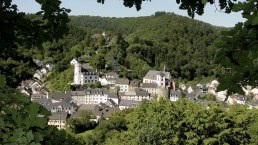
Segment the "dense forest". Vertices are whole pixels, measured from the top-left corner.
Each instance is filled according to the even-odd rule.
[[[105,71],[115,70],[112,65],[114,61],[119,63],[120,67],[119,72],[120,76],[125,76],[131,79],[142,79],[148,70],[153,69],[161,70],[164,68],[172,74],[173,78],[185,80],[189,81],[202,79],[208,77],[216,77],[219,73],[219,66],[213,63],[214,58],[218,49],[216,46],[220,36],[220,31],[226,28],[215,27],[209,24],[171,13],[157,12],[151,16],[131,18],[108,18],[89,16],[70,16],[71,20],[69,24],[70,32],[64,38],[58,41],[44,43],[41,49],[36,47],[23,52],[29,55],[33,55],[34,59],[42,60],[46,63],[54,63],[55,65],[52,75],[48,77],[46,83],[48,88],[53,91],[61,91],[69,89],[68,83],[72,81],[71,70],[69,63],[74,57],[84,62],[89,62],[95,68]],[[101,34],[105,31],[105,35]]]
[[[149,101],[142,102],[141,105],[133,110],[124,110],[121,112],[115,114],[107,120],[102,120],[95,129],[86,130],[82,136],[76,136],[79,140],[88,145],[99,144],[111,145],[115,144],[144,145],[159,145],[163,144],[170,145],[181,145],[185,144],[198,145],[218,145],[222,144],[226,145],[247,144],[257,144],[257,133],[258,113],[256,109],[247,109],[247,106],[232,105],[228,108],[224,108],[221,104],[211,103],[203,104],[181,99],[175,103],[168,100],[153,101],[147,102]]]

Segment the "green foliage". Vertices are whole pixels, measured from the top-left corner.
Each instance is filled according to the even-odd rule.
[[[49,91],[69,91],[71,87],[71,83],[73,82],[73,67],[70,66],[70,67],[62,72],[58,73],[52,72],[52,73],[48,78],[45,83],[47,88],[48,88]]]
[[[112,31],[106,37],[111,37],[111,39],[107,46],[98,47],[97,54],[91,53],[93,57],[90,62],[96,67],[104,69],[104,63],[100,62],[103,56],[107,62],[105,62],[112,70],[112,64],[114,59],[131,71],[127,73],[127,77],[134,79],[135,78],[142,78],[150,68],[161,70],[165,65],[167,70],[171,72],[173,77],[181,78],[189,80],[220,74],[213,62],[217,49],[214,44],[218,40],[220,28],[213,27],[210,25],[195,21],[170,13],[165,13],[160,16],[157,12],[154,16],[134,18],[106,18],[85,16],[71,17],[71,24],[84,29],[90,28],[95,29],[103,29],[102,31],[98,31],[92,34],[100,34],[104,31]],[[90,39],[90,43],[96,43],[91,46],[95,46],[98,43]]]
[[[208,93],[210,94],[207,94],[201,97],[197,97],[203,100],[210,101],[216,101],[216,96],[212,94]]]
[[[204,12],[204,8],[207,3],[214,4],[215,2],[215,0],[193,0],[190,2],[187,0],[176,0],[176,2],[180,5],[179,8],[183,10],[187,10],[189,16],[193,17],[192,18],[196,15],[194,14],[202,15]],[[234,5],[234,2],[238,1],[236,0],[219,0],[219,6],[220,10],[225,10],[226,13],[230,13],[231,12]],[[152,1],[150,0],[123,0],[124,2],[124,6],[127,7],[131,8],[131,7],[135,6],[137,11],[139,11],[141,8],[142,2],[145,1]],[[97,2],[104,4],[104,1],[106,0],[97,0]]]
[[[101,121],[99,125],[97,126],[95,130],[93,130],[92,134],[88,136],[84,139],[84,142],[87,144],[101,144],[107,139],[123,131],[127,130],[126,122],[125,117],[125,115],[131,112],[133,110],[124,110],[124,111],[117,113],[116,113],[111,117],[107,120],[105,120]]]
[[[92,66],[95,68],[100,69],[104,69],[105,67],[106,60],[105,59],[103,55],[101,54],[96,55],[93,59],[90,60],[91,67]]]
[[[258,33],[257,28],[258,24],[256,22],[258,16],[257,13],[257,8],[256,1],[251,0],[246,2],[240,2],[234,6],[234,11],[242,11],[242,17],[248,19],[244,23],[240,23],[236,24],[234,28],[226,32],[222,33],[222,40],[220,43],[221,48],[216,57],[216,62],[219,63],[227,70],[226,77],[222,76],[220,80],[219,80],[221,85],[219,85],[219,89],[222,90],[227,89],[229,93],[234,92],[243,93],[241,89],[240,90],[241,85],[244,86],[249,85],[254,86],[258,86],[258,64],[257,57],[258,59],[257,42]]]
[[[94,129],[96,125],[96,122],[89,120],[92,119],[92,114],[93,116],[92,112],[86,111],[81,111],[79,116],[75,118],[69,118],[67,122],[67,125],[69,129],[70,130],[74,133],[81,133],[91,129]]]
[[[257,123],[258,119],[257,120],[258,110],[250,110],[245,106],[231,106],[228,111],[217,104],[209,104],[208,108],[201,104],[184,100],[180,100],[175,103],[165,100],[159,100],[161,101],[146,102],[142,104],[131,113],[125,116],[127,124],[128,130],[120,132],[113,132],[113,135],[106,139],[104,144],[110,144],[114,143],[119,144],[128,144],[126,143],[135,144],[252,144],[256,143],[257,134],[253,133],[254,127]]]
[[[32,61],[31,57],[28,57],[28,50],[34,46],[38,48],[43,42],[57,40],[62,37],[67,32],[68,14],[69,10],[64,8],[60,8],[61,1],[57,0],[48,0],[44,1],[40,0],[35,1],[40,5],[42,10],[36,14],[39,17],[28,17],[23,13],[18,11],[17,5],[12,4],[12,0],[4,0],[1,2],[0,17],[1,28],[0,35],[1,36],[0,43],[1,48],[0,51],[0,56],[1,60],[0,69],[1,74],[7,75],[7,85],[12,87],[16,87],[20,83],[22,79],[27,78],[32,76],[33,68]]]
[[[0,75],[1,80],[0,91],[0,133],[1,131],[0,138],[0,144],[32,144],[36,145],[43,144],[79,144],[79,142],[75,141],[73,137],[67,135],[66,131],[60,131],[55,128],[52,128],[47,125],[48,119],[50,112],[42,106],[38,104],[33,103],[27,98],[23,96],[18,90],[11,88],[5,84],[5,76]]]

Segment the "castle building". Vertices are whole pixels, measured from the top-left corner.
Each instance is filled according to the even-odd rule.
[[[77,61],[74,59],[69,63],[73,65],[74,65],[74,80],[73,85],[78,85],[91,84],[95,83],[99,80],[99,76],[97,72],[97,70],[86,68],[88,69],[83,68],[81,64]]]
[[[150,70],[143,79],[143,83],[153,83],[158,85],[158,87],[161,87],[166,88],[164,87],[169,86],[171,77],[170,72],[161,71],[151,70]]]

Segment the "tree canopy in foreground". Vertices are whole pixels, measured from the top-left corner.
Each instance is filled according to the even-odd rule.
[[[257,133],[258,113],[257,109],[247,109],[247,106],[230,106],[229,108],[225,108],[218,104],[203,104],[181,99],[176,102],[171,102],[170,100],[166,100],[143,102],[140,106],[133,110],[125,110],[119,113],[115,114],[108,120],[100,123],[92,133],[85,138],[86,144],[103,144],[107,145],[116,144],[129,144],[133,145],[137,144],[142,145],[159,145],[166,144],[176,145],[180,144],[205,145],[228,144],[228,145],[241,144],[257,144]]]

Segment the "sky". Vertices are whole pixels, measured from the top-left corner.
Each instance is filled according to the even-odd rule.
[[[70,15],[88,15],[92,16],[115,17],[130,17],[145,16],[149,16],[153,14],[158,11],[174,12],[173,13],[188,17],[186,10],[180,10],[178,5],[176,4],[176,0],[155,0],[147,1],[143,2],[141,11],[136,11],[135,7],[129,8],[123,6],[123,0],[105,0],[105,4],[97,3],[97,0],[61,0],[62,2],[61,6],[70,9],[71,11]],[[201,16],[196,15],[194,19],[200,20],[213,25],[217,26],[232,27],[238,22],[242,22],[246,19],[241,18],[241,13],[236,13],[226,14],[222,12],[216,11],[215,6],[207,4],[204,14]],[[19,11],[29,13],[34,13],[40,10],[40,6],[33,0],[13,0],[13,4],[17,4]]]

